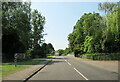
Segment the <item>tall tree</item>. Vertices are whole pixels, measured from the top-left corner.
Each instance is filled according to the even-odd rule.
[[[105,27],[103,31],[102,37],[103,39],[102,44],[102,48],[104,51],[105,52],[115,52],[120,51],[117,49],[119,49],[117,45],[116,47],[117,44],[120,45],[119,40],[119,32],[120,34],[119,30],[119,26],[118,21],[120,21],[119,16],[118,16],[120,11],[119,8],[116,3],[104,2],[106,3],[101,4],[103,3],[99,3],[99,6],[100,10],[104,10],[106,14],[103,18],[103,20],[106,26]]]
[[[29,46],[28,41],[29,43],[29,39],[30,39],[28,35],[29,35],[30,29],[30,3],[16,2],[2,2],[2,27],[3,31],[2,34],[2,38],[4,41],[2,46],[3,48],[3,53],[7,53],[6,57],[7,56],[10,57],[9,60],[10,58],[13,59],[14,57],[14,53],[17,52],[25,52],[25,50],[27,50]],[[7,39],[11,39],[12,40],[11,42]],[[9,46],[9,48],[6,46],[10,45],[12,46]],[[4,54],[3,58],[5,56]],[[6,45],[7,43],[8,45]]]
[[[47,45],[48,44],[44,43],[42,45],[42,49],[43,55],[42,53],[43,57],[46,57],[48,53],[48,50]]]
[[[84,53],[85,52],[97,52],[101,50],[101,47],[100,42],[101,36],[100,36],[102,32],[103,27],[102,29],[103,25],[104,26],[102,21],[102,17],[98,14],[100,13],[92,13],[94,14],[90,13],[86,13],[77,21],[76,25],[75,25],[72,33],[68,35],[69,44],[69,48],[73,51],[74,51],[75,55]]]
[[[44,30],[43,31],[45,22],[45,17],[42,16],[41,13],[40,13],[36,10],[35,9],[32,13],[32,30],[33,38],[34,46],[33,44],[34,48],[35,48],[37,44],[41,44],[42,42],[43,34],[42,34]]]
[[[99,3],[99,9],[105,11],[106,15],[102,17],[99,13],[94,13],[96,12],[90,13],[85,13],[77,22],[73,29],[73,32],[68,35],[69,47],[75,54],[75,56],[76,56],[83,53],[89,53],[100,52],[98,53],[105,52],[105,53],[112,52],[119,52],[120,38],[120,23],[119,25],[120,19],[120,9],[117,5],[116,3],[104,2],[106,3]]]
[[[50,43],[48,43],[47,46],[48,50],[48,54],[53,54],[55,50],[54,49],[53,45]]]
[[[109,2],[105,2],[103,3],[99,3],[98,5],[98,9],[105,12],[105,14],[109,14],[112,13],[117,6],[117,5],[118,4]]]

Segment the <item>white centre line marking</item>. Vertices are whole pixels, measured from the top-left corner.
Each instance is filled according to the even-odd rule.
[[[70,65],[71,65],[68,61],[67,63]]]
[[[73,69],[80,74],[85,80],[88,80],[86,77],[75,68]]]
[[[65,61],[70,65],[71,65],[66,59]]]

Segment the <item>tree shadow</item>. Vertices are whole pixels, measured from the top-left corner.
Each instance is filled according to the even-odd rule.
[[[46,65],[51,65],[57,63],[66,62],[64,61],[60,61],[54,60],[56,61],[52,61]]]
[[[9,63],[2,63],[2,65],[43,65],[49,62],[49,64],[46,65],[50,65],[54,63],[66,62],[62,60],[68,59],[68,58],[58,58],[58,57],[57,58],[46,58],[46,61],[45,58],[41,58],[41,59],[38,58],[38,59],[34,59],[34,60],[27,60],[27,61],[25,60],[25,61],[21,61],[16,63],[15,62],[9,62]],[[54,61],[51,61],[51,60],[54,60]],[[51,62],[50,62],[51,61]]]
[[[69,59],[67,58],[46,58],[49,59]]]

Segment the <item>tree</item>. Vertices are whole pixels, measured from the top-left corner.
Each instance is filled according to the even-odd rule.
[[[104,25],[102,21],[102,17],[98,14],[100,13],[96,13],[94,11],[92,15],[92,13],[87,13],[89,14],[86,13],[79,19],[74,27],[73,31],[72,33],[68,35],[69,44],[69,48],[74,52],[75,56],[77,56],[87,52],[96,52],[101,51],[101,47],[100,42],[101,36],[100,36],[102,32],[103,27]]]
[[[42,42],[43,34],[41,34],[45,31],[43,30],[44,28],[45,21],[45,17],[43,17],[37,10],[34,10],[32,13],[32,23],[31,21],[32,25],[32,29],[33,39],[34,46],[33,44],[34,48],[35,48],[37,44],[41,44]]]
[[[32,56],[30,57],[35,58],[44,57],[43,51],[41,46],[38,44],[37,44],[35,48],[33,48],[32,52]]]
[[[30,28],[31,30],[30,23],[30,3],[26,3],[25,1],[25,3],[19,2],[15,3],[17,2],[3,2],[2,6],[3,12],[3,22],[2,20],[3,27],[2,25],[3,29],[4,30],[5,28],[8,29],[12,29],[12,28],[16,30],[16,32],[18,35],[20,39],[20,40],[24,45],[26,50],[28,49],[29,45],[28,40],[29,42],[30,37],[29,36]],[[3,31],[3,33],[4,33],[7,31]]]
[[[120,29],[118,21],[120,21],[118,14],[119,15],[118,11],[119,13],[120,11],[120,10],[117,10],[120,8],[116,8],[116,10],[111,14],[107,14],[108,22],[106,27],[105,28],[103,32],[104,32],[104,35],[102,36],[104,39],[102,43],[104,52],[118,52],[119,50],[117,49],[119,49],[118,45],[120,45],[120,30],[118,29]],[[105,19],[104,17],[104,21],[107,21]]]
[[[104,52],[118,52],[119,50],[117,49],[119,49],[117,45],[120,45],[119,39],[120,39],[119,35],[120,31],[119,30],[119,26],[118,21],[120,21],[119,16],[118,16],[120,11],[119,8],[116,3],[112,3],[106,4],[107,5],[107,9],[105,6],[105,3],[104,2],[101,6],[101,8],[104,7],[104,11],[106,9],[106,12],[109,12],[107,13],[106,14],[104,18],[103,16],[103,21],[104,21],[106,25],[103,31],[102,37],[103,39],[101,45],[102,43],[102,48]]]
[[[99,10],[101,10],[105,11],[106,15],[102,17],[99,13],[94,13],[96,12],[90,13],[84,13],[84,15],[78,20],[76,24],[73,28],[73,32],[68,35],[69,47],[70,48],[73,53],[74,51],[75,56],[79,56],[84,53],[102,53],[100,52],[109,53],[114,53],[119,52],[120,46],[119,48],[120,42],[120,23],[119,25],[120,19],[120,8],[118,7],[117,7],[116,3],[104,2],[106,3],[99,3]]]
[[[14,56],[14,53],[19,52],[25,52],[29,47],[29,43],[30,37],[29,39],[30,25],[30,3],[14,2],[3,2],[2,5],[2,28],[3,30],[2,35],[2,39],[4,39],[3,45],[4,44],[3,46],[2,44],[3,50],[3,59],[9,60],[13,60]],[[4,58],[5,57],[7,56],[10,58],[6,59],[8,58]],[[8,53],[7,50],[10,50]],[[8,47],[6,46],[11,45]],[[9,40],[12,39],[14,40]],[[7,44],[9,45],[6,45]]]
[[[40,45],[42,44],[43,35],[45,34],[42,34],[44,31],[45,17],[41,15],[42,14],[37,11],[39,10],[34,10],[32,13],[31,21],[32,27],[31,38],[32,42],[33,46],[32,44],[33,52],[40,52],[38,54],[34,54],[34,55],[38,55],[42,57],[46,57],[46,55],[43,55],[47,53],[45,51],[41,51],[43,50],[43,46],[46,48],[44,43],[41,47]],[[37,46],[38,45],[42,48],[38,48]]]
[[[105,12],[105,14],[109,14],[112,13],[117,6],[117,5],[118,4],[109,2],[105,2],[103,3],[99,3],[98,5],[98,9]]]
[[[46,43],[43,43],[42,45],[42,49],[43,55],[42,53],[43,57],[46,57],[48,53],[48,48]]]
[[[48,54],[52,54],[53,55],[55,51],[53,45],[50,43],[48,43],[47,46],[48,50]]]
[[[67,55],[71,52],[69,48],[66,48],[64,51],[64,55]]]
[[[63,49],[59,49],[58,52],[60,57],[62,54],[64,54],[64,50]]]

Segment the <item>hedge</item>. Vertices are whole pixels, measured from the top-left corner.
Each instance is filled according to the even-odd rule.
[[[85,58],[95,60],[119,60],[120,58],[120,53],[91,53],[87,54],[84,54],[80,57]]]

